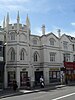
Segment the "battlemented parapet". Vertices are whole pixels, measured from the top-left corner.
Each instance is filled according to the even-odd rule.
[[[27,16],[25,25],[21,24],[20,21],[19,10],[18,12],[17,17],[16,21],[17,19],[17,23],[12,24],[12,22],[10,25],[10,20],[9,13],[7,13],[6,21],[4,16],[3,27],[3,29],[7,32],[10,30],[16,30],[18,34],[19,31],[25,31],[29,30],[30,33],[30,22],[28,16],[27,14]]]
[[[8,26],[10,31],[11,30],[17,30],[17,23],[13,23],[15,24],[9,24]],[[19,24],[19,30],[27,31],[27,25]]]

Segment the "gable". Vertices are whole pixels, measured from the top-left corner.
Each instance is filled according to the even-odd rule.
[[[60,41],[64,41],[71,42],[69,38],[64,34],[63,34],[60,39]]]

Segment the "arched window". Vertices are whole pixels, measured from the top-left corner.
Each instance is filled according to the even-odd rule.
[[[37,54],[35,52],[34,57],[34,62],[37,61]]]
[[[50,38],[50,45],[52,45],[53,47],[55,40],[52,38]]]
[[[13,48],[10,53],[10,57],[11,61],[14,61],[15,59],[15,52]]]
[[[33,41],[33,44],[37,45],[35,44],[37,44],[37,40],[35,38]]]
[[[38,43],[38,38],[34,37],[32,40],[33,45],[37,45]]]
[[[39,61],[39,55],[37,51],[35,53],[34,51],[33,60],[35,62]]]
[[[20,60],[24,60],[25,54],[23,49],[22,48],[20,56]]]

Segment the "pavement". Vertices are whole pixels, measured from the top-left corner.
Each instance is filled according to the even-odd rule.
[[[12,90],[14,89],[8,89],[0,90],[0,99],[13,96],[22,95],[32,93],[43,91],[53,90],[54,89],[61,88],[67,86],[64,84],[65,85],[58,84],[56,85],[52,85],[46,86],[43,88],[37,87],[30,89],[19,89],[15,91]],[[75,83],[71,83],[73,84],[68,84],[71,85],[75,85]]]

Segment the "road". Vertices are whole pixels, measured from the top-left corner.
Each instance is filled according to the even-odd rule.
[[[4,100],[75,100],[75,86],[65,86],[67,87],[58,88],[54,90],[47,90],[49,91],[45,90],[47,91],[42,91],[35,93],[27,94],[15,96],[4,98],[1,99]]]

